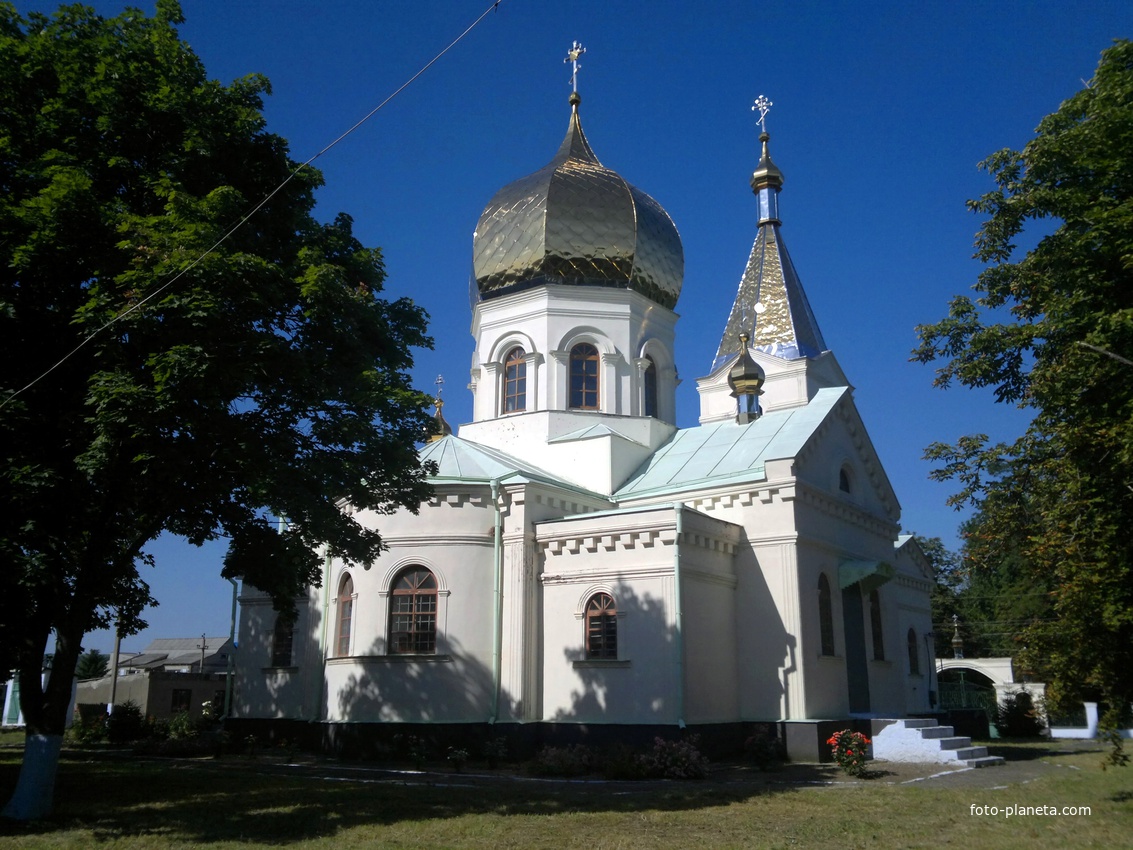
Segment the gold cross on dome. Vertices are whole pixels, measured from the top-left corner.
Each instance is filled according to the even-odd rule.
[[[577,60],[587,51],[576,39],[572,47],[568,52],[567,57],[564,59],[564,63],[569,62],[572,64],[572,70],[571,81],[572,91],[577,91],[577,74],[581,67]]]
[[[759,121],[761,128],[761,133],[766,131],[765,122],[766,114],[774,104],[765,96],[761,94],[754,102],[752,107],[752,111],[759,111]]]

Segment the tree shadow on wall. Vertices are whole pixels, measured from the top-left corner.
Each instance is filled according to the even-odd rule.
[[[234,717],[237,726],[243,721],[287,717],[306,723],[320,717],[322,686],[322,663],[320,648],[323,614],[319,607],[308,605],[305,597],[295,602],[300,613],[293,632],[291,666],[273,667],[273,636],[277,619],[286,615],[275,612],[268,606],[256,606],[263,611],[263,617],[242,615],[239,637],[240,643],[236,653],[236,673],[233,692],[233,706],[240,706],[240,713]]]
[[[617,659],[588,659],[584,633],[585,619],[579,630],[579,643],[562,650],[567,672],[580,686],[571,690],[569,709],[561,708],[555,711],[551,719],[558,722],[594,724],[613,723],[652,725],[676,724],[679,708],[676,633],[664,600],[638,594],[628,585],[619,582],[613,589],[617,610]],[[554,671],[545,671],[545,677],[551,679]]]
[[[479,753],[488,734],[488,724],[515,716],[517,701],[504,689],[495,695],[495,677],[491,668],[466,651],[461,641],[448,636],[442,654],[414,656],[387,654],[387,640],[378,637],[365,653],[346,662],[350,670],[337,684],[332,661],[328,666],[327,708],[336,707],[326,715],[349,719],[349,723],[330,727],[327,746],[339,755],[358,757],[383,754],[399,747],[410,734],[429,743],[433,750],[442,752],[449,745]]]

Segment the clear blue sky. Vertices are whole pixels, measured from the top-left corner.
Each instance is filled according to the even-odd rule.
[[[444,374],[447,419],[455,425],[472,417],[467,381],[473,345],[467,296],[472,232],[481,210],[497,188],[544,165],[556,151],[568,123],[569,68],[562,60],[575,38],[587,47],[579,77],[583,126],[600,161],[657,199],[673,217],[684,243],[687,276],[678,310],[679,425],[696,424],[695,382],[710,366],[755,234],[755,205],[747,180],[757,160],[757,127],[750,103],[761,93],[775,102],[768,119],[773,157],[786,176],[781,199],[782,232],[825,337],[854,385],[858,406],[903,506],[903,527],[954,544],[959,515],[944,504],[951,487],[929,481],[924,446],[976,431],[1010,438],[1026,422],[1019,412],[995,406],[989,393],[933,389],[931,369],[908,362],[916,325],[941,319],[951,296],[969,290],[981,267],[970,257],[979,219],[964,204],[992,187],[976,164],[996,149],[1026,144],[1039,120],[1080,88],[1113,38],[1133,36],[1133,4],[1126,2],[796,2],[790,3],[591,0],[505,0],[472,33],[405,92],[317,162],[328,182],[319,195],[319,217],[349,212],[362,242],[384,249],[390,296],[411,295],[430,313],[435,350],[418,352],[414,379],[423,390]],[[293,158],[308,159],[391,93],[481,14],[489,0],[415,0],[409,3],[331,0],[184,0],[183,34],[214,77],[225,82],[255,71],[269,76],[275,92],[266,105],[269,128],[290,141]],[[223,544],[197,550],[165,538],[152,546],[158,567],[146,576],[162,605],[149,613],[151,628],[123,645],[138,650],[153,638],[228,633],[230,586],[218,578]],[[96,632],[84,645],[109,650],[110,636]],[[53,9],[54,3],[16,2],[19,11]],[[126,3],[96,2],[99,12],[113,16]],[[152,14],[152,0],[132,4]]]

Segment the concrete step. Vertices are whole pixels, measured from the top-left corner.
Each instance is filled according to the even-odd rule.
[[[932,726],[930,727],[916,727],[920,733],[922,738],[927,739],[949,738],[954,736],[954,729],[950,726]]]
[[[945,737],[933,739],[940,749],[945,750],[952,750],[969,747],[971,746],[971,739],[967,737],[954,736],[956,737]]]
[[[911,718],[898,721],[906,728],[912,729],[917,728],[934,727],[938,726],[938,721],[930,718]]]
[[[986,755],[981,757],[964,759],[965,765],[972,768],[980,768],[996,766],[1004,763],[1004,758],[999,756],[994,756]]]
[[[872,736],[874,757],[887,761],[918,763],[961,764],[974,767],[982,767],[1001,763],[1002,759],[989,756],[985,746],[973,746],[970,737],[955,735],[952,727],[939,725],[934,719],[918,718],[889,721]]]
[[[948,751],[954,754],[954,758],[959,761],[964,761],[988,757],[988,753],[986,747],[982,746],[969,746]]]

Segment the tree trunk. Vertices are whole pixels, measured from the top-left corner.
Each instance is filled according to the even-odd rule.
[[[17,820],[31,820],[44,817],[51,812],[59,758],[68,717],[75,672],[84,631],[82,627],[69,624],[56,630],[56,650],[46,684],[42,684],[42,653],[25,653],[20,659],[20,701],[27,730],[24,756],[16,788],[0,815]]]
[[[0,814],[6,818],[23,821],[39,819],[51,813],[56,776],[63,736],[36,734],[29,731],[26,736],[24,756],[16,788],[8,802]]]

